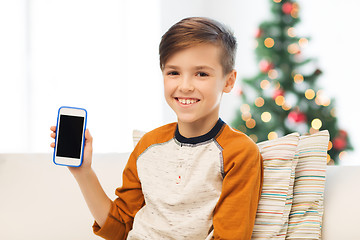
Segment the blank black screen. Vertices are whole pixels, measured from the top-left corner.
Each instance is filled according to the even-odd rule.
[[[72,158],[80,158],[81,153],[82,135],[83,131],[84,117],[73,116],[65,115],[60,115],[59,127],[58,134],[57,151],[56,156]]]

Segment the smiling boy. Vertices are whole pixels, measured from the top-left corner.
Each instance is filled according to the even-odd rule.
[[[236,78],[234,64],[236,48],[236,40],[230,31],[219,22],[206,18],[186,18],[172,26],[163,36],[159,47],[160,63],[164,81],[164,91],[166,100],[177,116],[177,122],[165,125],[144,135],[131,154],[123,173],[123,186],[116,190],[117,200],[111,201],[105,194],[91,166],[92,138],[87,129],[84,163],[80,168],[70,168],[81,189],[89,208],[95,219],[94,233],[108,239],[250,239],[255,220],[256,212],[261,191],[263,175],[262,161],[257,145],[244,134],[231,128],[219,118],[219,111],[222,94],[232,91]]]
[[[234,84],[236,77],[236,71],[232,70],[228,73],[224,73],[220,61],[221,47],[208,43],[206,44],[196,45],[192,47],[176,52],[168,59],[164,66],[163,70],[165,97],[167,102],[176,114],[178,122],[178,127],[181,134],[186,137],[191,137],[200,136],[210,131],[219,118],[219,110],[221,97],[223,92],[230,92]]]

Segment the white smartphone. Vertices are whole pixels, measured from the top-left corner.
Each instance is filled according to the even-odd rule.
[[[59,108],[58,113],[56,129],[55,145],[54,150],[53,160],[55,164],[60,165],[68,166],[77,167],[81,166],[83,159],[84,148],[85,138],[85,134],[87,119],[87,112],[85,109],[72,107],[66,107],[64,106]]]

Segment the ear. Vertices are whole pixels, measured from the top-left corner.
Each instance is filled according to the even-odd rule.
[[[223,90],[223,92],[227,93],[231,92],[231,91],[233,88],[236,80],[237,72],[234,68],[228,75],[227,73],[226,80],[225,78],[226,82]]]

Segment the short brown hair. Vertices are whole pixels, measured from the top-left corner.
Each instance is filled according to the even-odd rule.
[[[202,44],[210,43],[222,47],[222,52],[220,62],[222,66],[224,75],[231,72],[234,67],[237,44],[236,39],[231,31],[221,23],[212,19],[201,17],[193,17],[189,18],[186,18],[173,25],[162,37],[159,47],[160,65],[162,71],[167,61],[174,53],[187,48]]]

